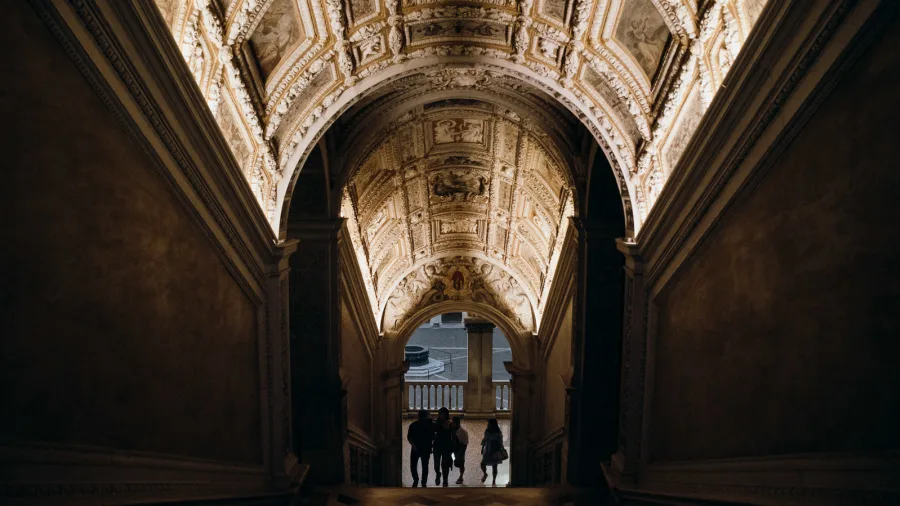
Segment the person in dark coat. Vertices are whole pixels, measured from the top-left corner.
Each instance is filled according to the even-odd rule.
[[[435,426],[434,449],[434,466],[436,474],[435,485],[442,484],[446,488],[448,485],[449,474],[452,463],[452,454],[453,448],[452,431],[449,410],[443,406],[438,413],[438,418]]]
[[[504,459],[501,453],[504,449],[502,432],[496,419],[489,419],[482,442],[482,453],[481,468],[483,472],[482,482],[485,482],[488,476],[487,470],[487,466],[492,466],[493,480],[492,484],[496,486],[496,481],[498,473],[498,466]]]
[[[434,424],[430,417],[430,413],[426,410],[420,410],[418,414],[418,420],[414,421],[409,427],[407,435],[407,440],[411,446],[410,463],[411,473],[413,480],[413,487],[417,487],[419,483],[418,463],[421,459],[422,471],[422,487],[427,487],[428,470],[428,466],[434,440],[435,432]]]

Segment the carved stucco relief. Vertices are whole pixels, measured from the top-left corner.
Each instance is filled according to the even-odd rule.
[[[463,256],[453,256],[433,260],[417,267],[404,276],[386,299],[382,321],[382,327],[385,332],[392,332],[399,328],[408,317],[430,305],[446,301],[467,301],[484,304],[500,311],[522,331],[536,331],[530,301],[514,276],[492,262],[475,257]]]
[[[514,60],[542,78],[559,80],[564,87],[573,86],[577,109],[582,103],[594,117],[584,117],[609,145],[616,164],[629,171],[628,196],[639,204],[637,229],[690,135],[690,125],[697,125],[695,109],[683,107],[693,76],[679,79],[665,92],[659,117],[650,119],[650,80],[658,71],[666,41],[673,35],[678,43],[695,47],[684,68],[699,71],[702,110],[706,108],[765,4],[765,0],[715,0],[699,12],[695,0],[544,0],[535,5],[534,0],[492,0],[469,6],[446,5],[435,1],[321,0],[306,3],[289,0],[176,1],[156,0],[164,19],[173,31],[215,115],[224,84],[236,97],[255,148],[262,152],[262,171],[246,170],[249,178],[255,173],[277,182],[283,169],[292,173],[297,167],[279,166],[276,161],[295,158],[289,154],[305,136],[321,134],[309,130],[348,89],[354,80],[388,70],[391,65],[401,64],[408,54],[418,58],[443,55],[477,59],[482,56]],[[245,53],[234,48],[249,42],[261,84],[248,84],[254,77],[238,70]],[[261,200],[263,209],[273,208],[272,224],[279,222],[280,202]],[[683,111],[694,118],[690,121],[675,121]],[[254,99],[253,90],[263,87],[266,95]],[[240,145],[234,145],[239,160],[246,158]],[[224,125],[233,139],[232,123]],[[676,140],[669,140],[677,123]],[[564,94],[552,93],[565,103]],[[252,187],[260,186],[261,181],[250,181]],[[644,147],[636,152],[641,139]]]
[[[413,266],[450,256],[476,256],[510,276],[516,289],[524,295],[530,317],[525,319],[520,301],[510,306],[509,318],[519,318],[524,330],[534,330],[535,316],[541,314],[543,285],[560,247],[557,236],[562,224],[575,212],[570,200],[571,184],[556,147],[546,145],[551,140],[522,127],[523,118],[505,113],[502,108],[473,100],[441,100],[421,106],[387,129],[352,173],[342,207],[355,230],[352,238],[357,254],[371,277],[370,296],[387,315],[384,330],[397,323],[399,312],[421,309],[422,303],[418,288],[404,296],[400,296],[425,281],[403,280]],[[459,294],[452,291],[431,301],[451,300]],[[346,143],[366,146],[351,134]],[[382,322],[380,310],[375,317]]]

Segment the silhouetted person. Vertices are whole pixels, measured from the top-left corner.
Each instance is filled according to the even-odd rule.
[[[454,417],[452,426],[453,428],[453,440],[454,450],[453,450],[455,466],[459,469],[460,474],[456,484],[463,484],[463,478],[465,470],[465,465],[466,451],[469,440],[468,432],[461,426],[461,417]]]
[[[482,441],[482,453],[481,468],[483,472],[482,482],[485,482],[487,478],[487,466],[491,465],[493,473],[493,485],[496,486],[496,481],[498,473],[498,466],[505,458],[503,454],[504,450],[502,434],[496,419],[490,419]]]
[[[427,410],[420,410],[418,413],[418,419],[410,425],[408,430],[407,439],[411,446],[410,464],[413,481],[413,487],[417,487],[419,483],[419,477],[417,468],[419,460],[421,460],[422,466],[422,486],[427,487],[428,469],[429,460],[435,435],[434,425]]]
[[[448,486],[449,474],[452,463],[451,456],[453,450],[452,433],[449,411],[446,407],[439,409],[437,421],[435,425],[434,448],[434,466],[436,473],[435,485],[441,484],[441,478],[443,478],[442,483],[444,487]]]

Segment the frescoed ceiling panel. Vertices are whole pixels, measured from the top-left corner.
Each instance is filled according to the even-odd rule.
[[[264,13],[251,37],[250,42],[259,65],[260,75],[265,82],[282,60],[305,38],[305,34],[296,0],[275,0]]]
[[[657,69],[663,54],[663,50],[670,34],[664,19],[653,3],[649,0],[629,0],[626,8],[622,9],[616,24],[615,33],[616,40],[624,46],[649,78],[653,77]]]

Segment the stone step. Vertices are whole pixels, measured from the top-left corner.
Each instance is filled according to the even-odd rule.
[[[602,506],[608,503],[599,491],[558,487],[546,488],[440,488],[384,488],[347,488],[318,490],[310,499],[310,506],[341,506],[346,505],[369,506],[550,506]]]

